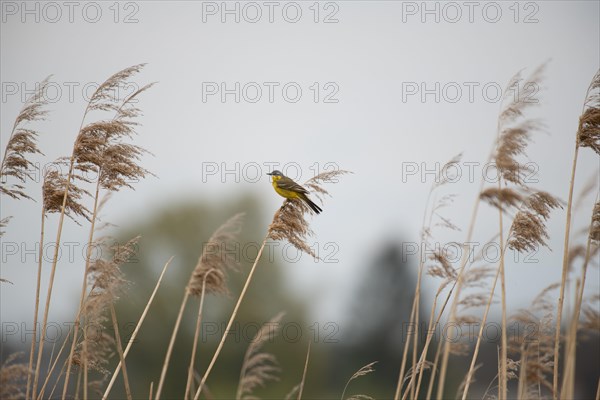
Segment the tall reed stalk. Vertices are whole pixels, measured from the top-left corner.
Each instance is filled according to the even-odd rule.
[[[34,312],[33,327],[32,338],[30,347],[29,364],[28,369],[32,372],[37,336],[37,328],[39,312],[39,305],[41,282],[43,259],[44,233],[46,213],[44,208],[42,205],[42,213],[40,225],[40,249],[38,255],[38,266],[36,282],[35,307]],[[29,399],[29,397],[31,386],[31,373],[28,374],[25,400]]]
[[[553,376],[553,393],[554,399],[558,399],[559,395],[559,389],[558,385],[559,377],[559,363],[561,335],[561,330],[564,296],[568,272],[568,260],[569,244],[571,225],[571,216],[578,156],[580,147],[586,147],[591,148],[598,154],[600,154],[600,98],[598,92],[600,88],[600,69],[593,78],[587,90],[576,136],[567,201],[565,229],[563,248],[563,259],[560,291],[558,299],[555,333],[554,363]]]
[[[29,157],[38,154],[42,154],[37,145],[38,132],[27,125],[44,120],[49,112],[45,108],[48,103],[46,92],[49,82],[50,76],[37,85],[33,93],[26,101],[16,118],[12,128],[0,166],[0,195],[5,195],[16,200],[25,199],[33,200],[24,190],[26,181],[34,180],[32,171],[36,168]],[[44,236],[44,223],[46,210],[42,204],[38,267],[36,286],[32,339],[30,349],[28,371],[32,371],[34,359],[39,311],[39,298],[40,294]],[[29,399],[32,381],[32,374],[28,372],[25,395],[25,399]],[[5,217],[0,222],[1,227],[5,227],[11,217]],[[13,177],[16,182],[11,183],[5,178]]]
[[[259,261],[267,241],[269,237],[266,237],[263,241],[252,267],[242,289],[224,332],[216,350],[203,376],[194,396],[194,400],[198,400],[203,387],[204,386],[224,345],[226,339],[231,331],[231,328],[236,317],[240,306],[243,300]]]
[[[190,361],[188,368],[188,375],[186,384],[186,388],[185,393],[183,398],[187,400],[191,390],[194,377],[194,367],[199,338],[201,327],[202,316],[205,296],[206,294],[206,280],[213,272],[217,273],[217,269],[211,268],[206,271],[202,280],[202,285],[199,304],[194,335],[191,354]]]
[[[52,260],[52,264],[48,286],[46,299],[42,323],[42,328],[33,384],[32,395],[36,396],[39,377],[41,361],[43,353],[44,346],[47,329],[47,325],[53,286],[56,272],[56,268],[58,261],[59,249],[61,241],[62,229],[63,227],[69,189],[70,189],[73,172],[73,167],[74,157],[71,157],[69,171],[67,175],[65,186],[64,195],[61,207],[55,243],[55,248]]]
[[[150,297],[149,298],[143,311],[130,338],[123,354],[123,360],[119,362],[113,373],[108,385],[102,397],[103,400],[106,400],[111,391],[119,372],[123,366],[125,359],[134,343],[148,312],[151,305],[162,282],[164,276],[173,258],[172,256],[165,264]],[[152,392],[151,388],[150,392]]]
[[[227,269],[237,269],[237,260],[227,251],[227,245],[236,240],[241,230],[243,214],[236,214],[227,221],[216,230],[205,245],[196,266],[189,279],[172,332],[155,395],[156,400],[160,398],[168,370],[170,360],[185,308],[191,295],[200,297],[200,303],[197,321],[197,327],[192,354],[192,361],[195,356],[198,332],[205,293],[207,289],[211,293],[227,293],[226,276]],[[188,383],[186,387],[186,394],[184,398],[187,399],[187,393],[191,384],[188,373]]]
[[[581,274],[576,292],[575,304],[570,327],[565,354],[565,365],[563,373],[563,381],[562,385],[563,391],[562,396],[568,398],[573,398],[574,394],[575,368],[577,337],[578,325],[583,302],[583,295],[586,283],[587,271],[592,255],[598,252],[600,241],[600,204],[597,197],[593,210],[586,243],[583,264]]]

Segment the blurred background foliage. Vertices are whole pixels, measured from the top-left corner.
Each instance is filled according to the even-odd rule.
[[[272,257],[264,253],[230,336],[208,382],[209,393],[216,398],[234,397],[244,353],[259,326],[281,311],[286,312],[278,336],[263,349],[275,354],[282,369],[281,380],[259,390],[256,394],[268,398],[281,398],[301,381],[308,342],[313,341],[305,393],[307,399],[312,396],[339,397],[347,380],[359,367],[376,360],[376,372],[353,382],[346,394],[365,393],[380,398],[392,397],[401,357],[403,335],[407,332],[403,322],[408,320],[414,294],[415,277],[409,263],[403,261],[400,242],[391,239],[373,253],[373,261],[348,304],[343,327],[338,322],[320,323],[308,320],[307,304],[302,304],[287,292],[281,266],[285,261],[276,250]],[[270,221],[256,198],[246,195],[228,203],[212,204],[191,201],[171,204],[135,226],[120,227],[119,242],[141,234],[137,257],[124,268],[132,286],[117,306],[120,324],[125,332],[131,333],[155,284],[163,264],[171,255],[175,256],[130,355],[126,361],[133,392],[141,395],[148,392],[150,381],[157,381],[180,303],[189,278],[210,235],[225,221],[235,213],[242,212],[246,214],[236,254],[240,255],[240,272],[228,274],[231,296],[208,295],[204,304],[203,326],[197,359],[197,371],[202,374],[210,360]],[[181,398],[185,386],[199,300],[195,299],[188,304],[176,342],[164,390],[164,398]],[[125,396],[121,377],[112,392],[116,397]]]

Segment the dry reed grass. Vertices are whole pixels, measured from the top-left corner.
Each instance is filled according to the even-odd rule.
[[[374,361],[362,367],[358,370],[350,377],[345,386],[341,396],[341,400],[374,400],[373,398],[367,395],[362,394],[358,394],[352,395],[347,398],[344,397],[350,383],[356,379],[360,377],[365,376],[374,372],[375,372],[374,366],[378,361]]]
[[[499,227],[496,237],[501,243],[501,256],[498,265],[487,265],[480,257],[473,260],[461,259],[458,268],[451,263],[449,255],[437,249],[419,260],[418,277],[410,321],[418,326],[422,280],[425,275],[440,280],[429,316],[427,337],[419,356],[418,330],[410,333],[404,346],[395,399],[420,399],[425,370],[431,370],[426,396],[441,398],[445,395],[445,382],[450,356],[472,354],[470,364],[455,395],[466,399],[481,365],[477,361],[484,326],[496,295],[497,281],[501,284],[502,336],[498,357],[498,395],[491,394],[492,381],[484,397],[507,399],[509,381],[517,380],[517,397],[525,399],[570,398],[574,396],[576,345],[579,337],[600,332],[599,294],[584,294],[588,266],[595,265],[600,247],[600,204],[596,197],[584,244],[569,245],[572,211],[580,207],[572,198],[579,148],[588,148],[600,155],[600,72],[593,76],[578,124],[566,215],[562,279],[537,296],[529,308],[520,311],[509,319],[523,328],[508,341],[504,256],[507,249],[523,253],[547,247],[549,236],[545,226],[552,211],[565,204],[549,193],[529,187],[524,178],[531,172],[522,161],[534,134],[543,128],[541,121],[528,118],[527,111],[534,105],[517,98],[505,98],[498,118],[497,139],[489,159],[496,163],[500,178],[499,185],[490,187],[481,186],[464,244],[470,241],[475,226],[480,200],[498,209]],[[167,263],[126,347],[122,347],[114,304],[124,295],[128,286],[121,269],[133,253],[138,237],[120,245],[110,245],[110,237],[98,237],[99,213],[103,204],[100,194],[118,191],[151,174],[139,162],[148,151],[129,142],[135,136],[141,111],[133,100],[153,85],[146,85],[129,97],[116,99],[113,93],[143,69],[142,64],[118,72],[102,83],[89,101],[70,157],[56,159],[54,168],[47,169],[42,185],[41,220],[41,243],[44,243],[44,221],[52,214],[59,214],[56,243],[60,244],[64,216],[79,224],[90,223],[88,247],[102,247],[105,257],[94,259],[87,253],[79,308],[75,317],[76,324],[71,332],[70,353],[63,357],[68,341],[51,358],[48,376],[41,376],[41,363],[55,271],[59,259],[54,255],[43,317],[41,337],[35,363],[36,340],[31,343],[29,365],[17,361],[18,354],[10,355],[0,369],[0,398],[43,398],[56,366],[62,365],[48,397],[52,397],[60,381],[64,378],[62,398],[82,396],[84,400],[96,392],[107,398],[118,374],[122,370],[128,399],[134,398],[129,387],[126,358],[163,278]],[[199,298],[199,305],[184,398],[199,398],[227,337],[268,240],[285,240],[300,251],[317,258],[307,241],[313,234],[307,216],[311,211],[302,201],[285,200],[274,216],[258,254],[248,275],[220,342],[194,394],[193,383],[205,294],[228,294],[227,274],[237,270],[237,260],[227,249],[241,231],[242,214],[236,215],[216,230],[204,247],[187,285],[157,386],[150,384],[150,398],[160,398],[178,328],[189,297]],[[31,199],[24,184],[31,179],[32,157],[43,154],[37,146],[38,132],[29,125],[43,120],[47,115],[44,91],[48,82],[47,78],[28,100],[16,119],[0,167],[0,194],[16,200]],[[239,400],[253,398],[256,389],[278,379],[280,371],[275,356],[261,350],[283,315],[279,314],[261,328],[244,356],[236,396]],[[437,229],[460,231],[441,211],[455,200],[453,194],[432,198],[449,180],[436,180],[429,193],[420,238],[430,250]],[[481,324],[474,350],[464,342],[440,343],[430,352],[433,329],[447,312],[450,321],[459,325]],[[328,193],[323,184],[335,182],[348,171],[334,171],[317,175],[304,184],[321,202]],[[566,333],[561,328],[565,289],[574,280],[575,286],[573,308]],[[375,361],[359,369],[346,382],[341,399],[371,400],[368,395],[360,394],[344,397],[351,382],[374,371]],[[286,397],[300,400],[305,387],[310,354],[309,344],[301,381]],[[90,337],[89,326],[114,326],[115,337],[102,332]],[[544,65],[533,72],[524,82],[540,84],[544,70]],[[41,270],[39,263],[34,319],[37,323]],[[520,72],[510,80],[508,87],[524,88]],[[69,382],[72,367],[78,371],[75,390],[71,395]],[[107,379],[116,354],[119,362],[108,384]],[[91,114],[110,117],[84,123]],[[598,186],[586,184],[583,193],[593,193]],[[460,155],[447,162],[446,166],[460,163]],[[99,178],[94,183],[86,178],[91,172]],[[0,228],[6,227],[9,217],[0,219]],[[559,358],[561,343],[564,347],[563,361]],[[408,359],[409,348],[414,356]]]
[[[198,297],[203,293],[203,286],[207,293],[215,293],[228,294],[227,277],[227,271],[237,271],[239,266],[239,261],[234,252],[230,251],[226,246],[234,245],[241,231],[241,226],[243,222],[244,214],[240,213],[233,216],[216,230],[205,245],[197,264],[189,280],[187,288],[191,295]]]
[[[33,171],[36,165],[28,158],[36,154],[42,154],[37,145],[38,131],[29,127],[29,124],[44,120],[49,112],[45,109],[48,104],[45,92],[49,83],[50,77],[46,77],[36,88],[34,92],[27,100],[15,120],[10,137],[7,143],[0,167],[0,194],[9,196],[14,199],[28,199],[33,200],[25,191],[25,183],[29,180],[33,181]],[[9,184],[7,180],[9,177],[17,181]]]
[[[30,375],[30,371],[26,363],[17,361],[22,354],[18,353],[13,353],[7,357],[0,368],[0,398],[5,399],[19,399],[24,397],[25,395],[27,377]]]
[[[251,394],[258,387],[264,387],[269,381],[278,381],[281,370],[278,365],[275,355],[261,351],[264,344],[272,340],[277,332],[284,313],[279,313],[269,321],[262,326],[252,340],[245,354],[240,374],[240,378],[236,395],[236,400],[248,400],[257,398]]]

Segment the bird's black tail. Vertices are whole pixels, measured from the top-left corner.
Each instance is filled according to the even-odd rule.
[[[312,201],[306,196],[303,196],[303,199],[308,206],[317,214],[318,214],[323,211],[319,206]]]

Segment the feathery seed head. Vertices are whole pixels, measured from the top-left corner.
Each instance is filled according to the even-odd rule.
[[[272,353],[260,352],[265,343],[273,339],[273,335],[277,333],[282,318],[285,313],[281,312],[263,325],[257,333],[250,344],[246,352],[241,370],[239,383],[236,398],[238,400],[249,400],[255,398],[250,395],[258,387],[264,387],[269,381],[275,381],[279,379],[278,375],[280,371],[276,358]]]
[[[518,157],[525,155],[526,146],[530,142],[532,133],[542,128],[542,124],[537,120],[524,117],[525,110],[539,103],[536,99],[532,99],[524,94],[529,93],[531,87],[538,88],[541,84],[546,64],[542,64],[525,80],[521,79],[521,72],[514,75],[511,79],[504,93],[503,100],[503,107],[498,120],[498,136],[494,158],[499,173],[504,180],[518,185],[525,186],[523,178],[527,176],[529,168],[518,161]]]
[[[509,207],[517,207],[522,201],[522,196],[515,190],[508,188],[500,188],[493,187],[486,189],[480,194],[480,198],[484,201],[493,206],[497,208],[500,208],[505,211]]]
[[[545,223],[549,216],[552,209],[558,208],[562,208],[560,201],[553,196],[545,192],[540,191],[532,194],[525,200],[523,206],[517,213],[511,226],[508,242],[508,247],[519,252],[530,251],[536,250],[540,246],[544,246],[548,247],[546,241],[549,237],[547,232]]]
[[[27,179],[33,179],[32,171],[35,167],[33,163],[27,157],[34,154],[43,154],[37,146],[37,141],[38,131],[25,127],[29,123],[44,120],[47,114],[45,106],[49,103],[45,96],[45,91],[48,85],[50,76],[37,86],[35,92],[29,97],[16,119],[13,128],[11,136],[8,141],[0,168],[0,194],[4,194],[15,199],[22,199],[20,198],[33,199],[24,192],[24,184]],[[6,177],[14,177],[19,183],[6,184]]]
[[[595,242],[596,246],[600,245],[600,202],[596,202],[594,206],[592,216],[592,220],[589,237],[591,241]]]
[[[42,188],[43,206],[45,213],[60,213],[62,208],[67,184],[67,174],[62,170],[68,167],[64,159],[58,159],[52,164],[53,168],[48,168],[45,173]],[[77,222],[75,218],[77,216],[82,217],[89,221],[90,219],[90,211],[81,203],[84,196],[90,196],[89,192],[75,185],[69,184],[68,194],[66,199],[65,208],[65,214],[70,217],[73,221]]]
[[[227,270],[236,270],[238,265],[238,260],[232,252],[228,251],[228,245],[230,245],[239,237],[244,216],[243,212],[233,216],[216,230],[204,246],[202,253],[188,283],[187,289],[193,296],[201,296],[203,284],[207,293],[228,293],[226,277]]]
[[[17,399],[24,398],[26,394],[24,390],[26,385],[27,377],[30,372],[26,363],[21,362],[17,362],[17,360],[23,353],[13,353],[7,357],[0,368],[0,399]]]
[[[589,87],[584,105],[584,112],[580,117],[577,135],[577,142],[578,146],[591,148],[593,150],[598,154],[600,154],[600,69],[595,75]]]
[[[141,112],[132,100],[151,87],[152,83],[145,86],[126,98],[119,98],[114,96],[114,90],[128,83],[124,81],[142,69],[143,65],[137,65],[121,71],[112,76],[99,87],[91,98],[89,105],[89,110],[111,111],[115,113],[111,120],[102,120],[89,123],[80,130],[74,146],[74,155],[76,169],[82,172],[93,172],[98,174],[100,187],[110,191],[117,191],[123,187],[133,188],[132,183],[144,178],[150,172],[140,166],[138,162],[144,154],[148,153],[144,148],[127,143],[123,140],[131,138],[135,135],[138,123],[133,119],[139,116]]]

